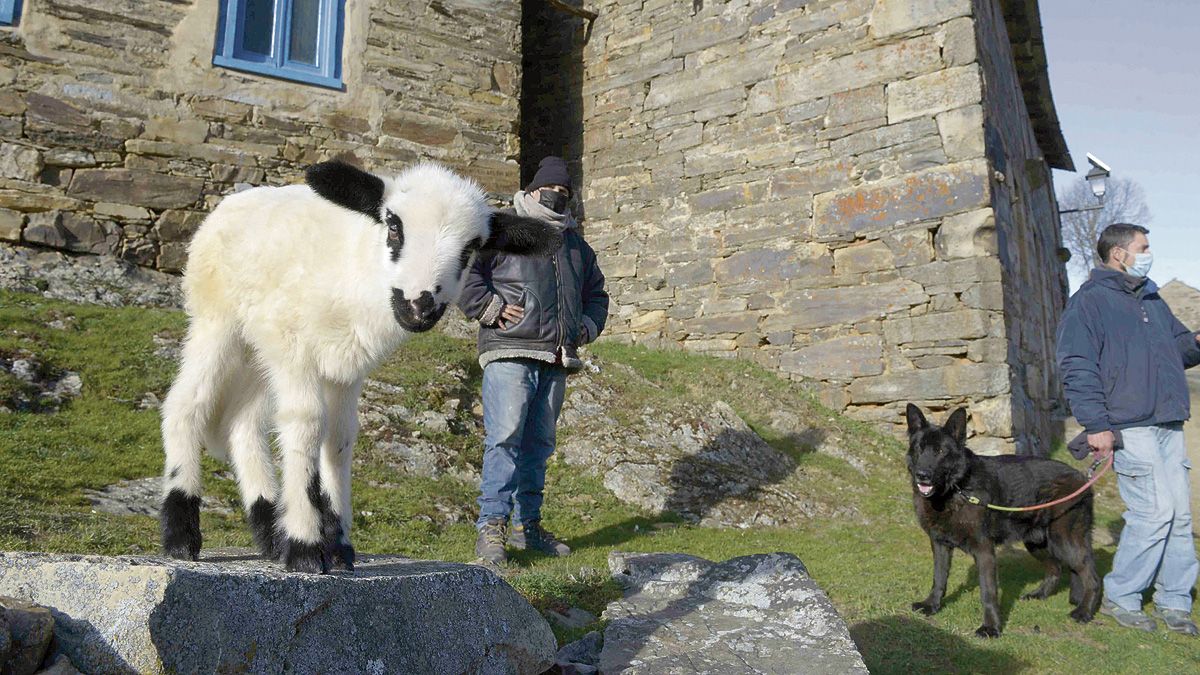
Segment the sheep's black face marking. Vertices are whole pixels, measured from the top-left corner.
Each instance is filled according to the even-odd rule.
[[[483,245],[484,249],[519,255],[548,256],[558,249],[562,241],[562,235],[555,226],[539,219],[528,218],[501,211],[493,211],[489,220],[490,238]]]
[[[392,306],[394,317],[403,328],[411,332],[425,332],[432,328],[440,320],[446,309],[447,303],[436,303],[432,293],[424,290],[416,300],[408,300],[401,289],[392,288]]]
[[[305,179],[310,188],[321,197],[342,207],[368,216],[377,222],[380,220],[384,193],[384,182],[381,178],[343,162],[334,160],[311,165],[306,169]]]
[[[392,262],[396,262],[400,257],[404,242],[404,229],[402,219],[396,214],[389,210],[385,210],[385,223],[388,229],[387,242],[391,252],[391,258]]]

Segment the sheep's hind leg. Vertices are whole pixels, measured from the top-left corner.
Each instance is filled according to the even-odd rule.
[[[270,379],[276,405],[276,421],[282,458],[282,489],[279,502],[279,530],[282,536],[282,560],[288,570],[313,573],[326,573],[329,569],[329,554],[324,542],[320,487],[319,452],[325,437],[326,417],[320,382],[315,377],[272,371]]]
[[[325,386],[326,402],[330,417],[330,428],[322,449],[320,469],[320,485],[318,490],[322,511],[323,534],[334,565],[346,570],[354,570],[355,552],[349,537],[352,520],[350,477],[354,444],[358,433],[357,402],[361,388],[361,381],[349,385],[330,383]]]
[[[238,392],[238,407],[232,410],[227,421],[230,457],[255,543],[263,555],[269,559],[278,559],[281,549],[276,529],[278,489],[277,471],[271,457],[268,430],[271,402],[262,377],[256,370],[246,369],[239,377],[236,388]]]
[[[183,349],[180,371],[165,400],[162,410],[162,433],[165,456],[162,508],[160,514],[162,544],[164,552],[171,557],[186,560],[197,560],[201,549],[200,508],[202,485],[200,461],[202,442],[216,413],[228,378],[230,355],[238,346],[237,338],[229,326],[194,319]]]

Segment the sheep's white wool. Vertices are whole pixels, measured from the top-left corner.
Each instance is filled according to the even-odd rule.
[[[226,197],[203,223],[191,242],[183,284],[190,323],[179,374],[162,408],[165,457],[164,546],[171,555],[194,558],[200,547],[197,514],[193,528],[191,502],[201,491],[200,448],[231,460],[260,545],[266,552],[281,554],[290,568],[322,571],[321,551],[351,566],[353,554],[348,537],[351,522],[349,470],[357,427],[356,404],[363,378],[413,330],[428,329],[460,291],[466,258],[489,237],[490,210],[477,184],[433,163],[414,166],[387,180],[337,164],[330,193],[308,185],[256,188]],[[278,434],[282,463],[282,489],[278,484],[267,435],[271,429]],[[284,550],[273,549],[272,526],[277,531]],[[334,193],[343,204],[325,198]]]

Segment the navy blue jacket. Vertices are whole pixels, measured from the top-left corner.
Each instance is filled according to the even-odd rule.
[[[1150,279],[1138,288],[1130,284],[1131,278],[1120,272],[1104,267],[1093,269],[1089,279],[1069,300],[1058,330],[1057,359],[1067,398],[1074,416],[1088,433],[1184,421],[1189,418],[1189,395],[1184,370],[1200,363],[1200,348],[1195,334],[1182,325],[1158,293],[1158,287]]]

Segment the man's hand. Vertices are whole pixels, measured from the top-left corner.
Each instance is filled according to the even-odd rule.
[[[1105,431],[1097,434],[1088,434],[1087,438],[1088,444],[1092,450],[1094,455],[1102,458],[1112,453],[1115,441],[1115,435],[1110,431]]]
[[[505,304],[502,309],[498,322],[500,328],[507,329],[509,325],[517,323],[523,318],[524,310],[522,306],[517,305]]]

